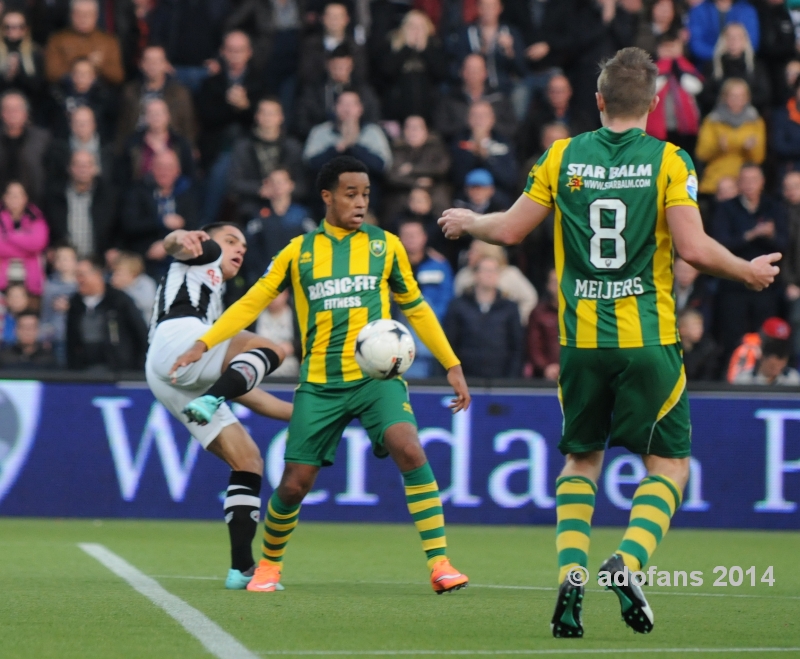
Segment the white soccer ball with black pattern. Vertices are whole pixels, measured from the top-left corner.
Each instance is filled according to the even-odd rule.
[[[374,379],[387,380],[401,375],[407,371],[415,357],[415,346],[413,338],[407,328],[397,321],[386,319],[380,319],[369,323],[359,332],[355,347],[355,357],[358,364],[364,374]]]

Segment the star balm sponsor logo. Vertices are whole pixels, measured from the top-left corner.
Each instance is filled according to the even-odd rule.
[[[41,384],[37,382],[0,382],[0,502],[9,491],[25,465],[29,453],[34,443],[40,415]]]
[[[567,185],[571,192],[572,193],[576,192],[581,190],[583,186],[583,177],[575,175],[569,178]]]

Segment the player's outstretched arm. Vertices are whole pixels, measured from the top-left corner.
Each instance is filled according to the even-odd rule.
[[[210,236],[204,231],[196,231],[176,230],[167,235],[163,243],[165,251],[176,259],[182,261],[200,257],[203,253],[203,242],[210,240]]]
[[[446,210],[438,221],[446,238],[455,240],[467,234],[489,243],[501,245],[517,245],[550,214],[552,209],[536,202],[523,193],[508,211],[481,215],[467,209],[455,208]]]
[[[288,422],[290,420],[293,408],[293,404],[282,400],[269,393],[262,390],[257,387],[244,395],[234,400],[247,407],[259,415],[274,419]]]
[[[710,275],[738,281],[757,291],[763,290],[773,283],[779,272],[779,268],[773,264],[783,258],[779,252],[758,257],[749,262],[732,254],[729,250],[705,233],[698,208],[691,206],[674,206],[667,209],[666,216],[677,252],[685,260],[700,271]]]

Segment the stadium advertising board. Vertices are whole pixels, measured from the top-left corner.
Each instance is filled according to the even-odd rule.
[[[222,518],[221,498],[227,483],[227,466],[201,449],[142,386],[0,381],[0,514],[32,516],[178,518]],[[562,419],[555,392],[516,390],[477,392],[468,413],[450,415],[447,390],[412,387],[411,399],[420,425],[420,433],[438,478],[449,523],[553,524],[555,520],[554,478],[563,462],[557,444]],[[795,396],[720,394],[696,394],[691,397],[694,441],[691,479],[676,526],[800,529],[800,403]],[[364,430],[355,424],[346,430],[334,467],[324,469],[304,505],[303,519],[399,522],[408,520],[401,479],[391,461],[374,459]],[[625,525],[633,493],[645,470],[637,457],[612,449],[604,467],[595,522],[604,525]],[[266,453],[266,492],[279,482],[286,425],[255,416],[240,406],[235,410]],[[292,394],[288,388],[277,394],[288,399]]]

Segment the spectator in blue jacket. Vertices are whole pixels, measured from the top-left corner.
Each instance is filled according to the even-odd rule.
[[[747,30],[754,50],[758,51],[760,40],[760,31],[757,11],[753,6],[744,0],[706,0],[691,10],[689,14],[688,25],[690,36],[689,45],[692,56],[699,64],[704,64],[712,59],[715,47],[723,26],[729,23],[734,22],[743,24]]]
[[[770,132],[770,145],[776,155],[779,167],[779,178],[782,179],[784,174],[790,171],[800,171],[800,84],[796,84],[793,97],[782,107],[776,109],[773,114]]]
[[[453,274],[450,266],[445,258],[437,252],[427,247],[427,235],[426,228],[420,220],[411,219],[401,223],[398,232],[401,242],[406,249],[413,272],[425,299],[441,322],[444,318],[453,295]],[[417,348],[415,361],[404,375],[408,378],[426,378],[436,374],[437,361],[409,326],[414,337]],[[403,314],[395,314],[398,321],[408,324]]]

